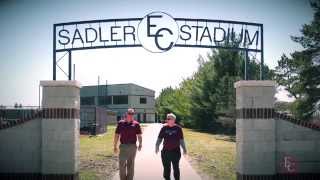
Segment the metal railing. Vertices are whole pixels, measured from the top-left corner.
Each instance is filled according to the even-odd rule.
[[[0,108],[0,129],[10,127],[14,125],[22,123],[22,122],[30,120],[35,118],[38,117],[39,113],[41,113],[40,109],[37,105],[37,107],[32,106],[24,107],[10,107],[6,106],[4,109],[2,105],[2,108]]]
[[[301,120],[295,117],[294,116],[287,113],[279,112],[274,112],[274,118],[282,120],[288,121],[297,125],[320,131],[320,114],[314,114],[314,116],[309,120]]]

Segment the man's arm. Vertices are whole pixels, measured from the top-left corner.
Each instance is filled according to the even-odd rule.
[[[163,138],[158,138],[156,142],[156,153],[160,152],[159,151],[159,147],[161,143]]]
[[[181,127],[180,131],[181,135],[180,133],[180,146],[182,147],[184,155],[185,154],[187,154],[186,145],[185,144],[183,132]]]
[[[142,131],[140,126],[139,123],[138,123],[136,127],[136,135],[138,139],[139,144],[138,147],[139,152],[140,151],[142,147]]]
[[[159,133],[158,138],[156,142],[156,146],[155,149],[156,147],[155,152],[158,153],[159,151],[159,147],[162,142],[162,141],[164,137],[164,131],[163,133],[164,129],[163,131],[164,128],[162,127]]]
[[[180,146],[182,147],[184,155],[185,154],[187,153],[185,142],[184,139],[180,139]]]
[[[114,138],[114,153],[116,153],[117,155],[118,151],[118,143],[120,135],[121,134],[115,133]]]
[[[142,134],[137,134],[139,144],[138,147],[139,152],[140,151],[142,147]]]

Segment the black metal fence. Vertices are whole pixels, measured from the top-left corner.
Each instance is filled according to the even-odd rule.
[[[32,107],[28,106],[30,107],[4,107],[0,108],[0,129],[9,127],[15,125],[15,124],[19,124],[25,121],[27,121],[35,118],[38,117],[41,112],[40,108],[38,107]]]
[[[292,123],[297,124],[297,125],[309,128],[320,131],[320,114],[316,114],[316,112],[313,116],[312,119],[308,120],[301,120],[289,114],[281,112],[274,112],[273,114],[274,118],[283,120],[288,121]]]

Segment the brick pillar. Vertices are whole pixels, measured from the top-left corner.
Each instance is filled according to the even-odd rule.
[[[274,99],[275,91],[275,81],[239,81],[234,84],[236,91],[236,108],[237,112],[236,129],[236,148],[237,146],[236,163],[237,179],[272,179],[276,172],[275,127],[275,121],[273,118],[274,107],[275,97]]]
[[[44,178],[55,179],[78,179],[79,151],[79,125],[80,121],[79,117],[80,111],[80,84],[76,81],[41,81],[40,84],[42,87],[42,98],[43,118],[41,124],[41,173]]]

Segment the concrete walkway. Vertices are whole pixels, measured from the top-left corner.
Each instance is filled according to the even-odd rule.
[[[160,152],[157,154],[155,154],[155,143],[159,132],[163,124],[148,124],[147,127],[143,127],[143,147],[141,151],[137,151],[137,154],[135,162],[135,173],[134,180],[163,180],[162,176],[163,170],[161,161]],[[180,162],[180,166],[181,180],[201,180],[200,176],[194,170],[186,159],[182,156]],[[116,173],[113,180],[119,180],[119,173]],[[172,176],[171,180],[174,180],[173,175]],[[173,169],[170,173],[173,174]]]

